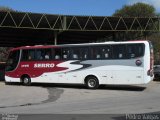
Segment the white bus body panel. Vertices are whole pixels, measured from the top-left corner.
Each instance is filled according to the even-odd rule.
[[[53,72],[43,73],[41,76],[37,77],[31,78],[31,82],[34,83],[67,83],[80,84],[84,84],[84,81],[87,76],[91,75],[95,76],[99,80],[99,84],[118,84],[122,85],[141,84],[145,84],[153,80],[153,77],[147,75],[148,70],[150,70],[150,51],[149,44],[147,41],[141,42],[134,42],[137,43],[144,43],[145,45],[145,52],[143,58],[128,59],[128,61],[133,61],[132,64],[133,65],[125,65],[125,59],[117,60],[92,60],[87,60],[83,62],[84,61],[81,62],[82,64],[72,64],[72,62],[75,62],[79,60],[71,60],[65,61],[57,65],[59,67],[67,67],[68,69],[61,71],[57,72]],[[20,78],[13,78],[6,76],[5,77],[6,82],[20,82]],[[97,65],[87,68],[81,69],[83,66],[83,63],[88,64],[94,61]],[[142,62],[142,66],[137,66],[135,65],[135,61],[137,60],[140,59]],[[100,65],[104,62],[103,61],[107,62],[110,61],[110,63],[114,62],[111,66],[108,62],[108,65]],[[119,62],[119,65],[114,65],[117,61]],[[123,65],[120,64],[121,62],[122,61],[123,61]],[[112,44],[118,44],[116,42]],[[99,63],[99,61],[103,62],[101,63]]]
[[[5,76],[5,81],[8,82],[20,82],[20,78],[16,78]]]
[[[143,79],[143,70],[142,68],[126,66],[100,66],[102,67],[98,67],[90,69],[84,70],[77,72],[65,72],[59,73],[61,72],[51,73],[45,73],[39,77],[33,78],[32,77],[32,82],[36,82],[55,83],[64,83],[83,84],[84,82],[85,77],[92,75],[98,78],[99,82],[99,84],[135,84],[142,84],[144,83]],[[117,69],[118,68],[120,69]]]

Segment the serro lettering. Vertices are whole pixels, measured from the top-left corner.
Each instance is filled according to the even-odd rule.
[[[35,65],[34,63],[34,68],[53,68],[55,66],[52,62],[51,64],[49,63],[36,63]]]

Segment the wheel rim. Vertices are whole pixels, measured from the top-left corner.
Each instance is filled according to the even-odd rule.
[[[92,88],[96,86],[96,80],[94,79],[89,79],[88,81],[88,85],[91,89]]]
[[[24,84],[28,84],[29,80],[28,78],[24,78]]]

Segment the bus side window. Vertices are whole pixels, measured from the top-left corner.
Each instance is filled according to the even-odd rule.
[[[127,45],[128,57],[130,59],[143,56],[144,51],[143,48],[143,44],[129,44],[131,45]]]
[[[20,60],[25,61],[27,61],[30,60],[28,61],[33,60],[35,59],[34,55],[35,57],[35,50],[33,49],[34,50],[30,49],[32,50],[22,50],[22,59]]]
[[[111,59],[111,49],[109,45],[105,46],[101,48],[102,50],[101,51],[103,60],[104,59]]]
[[[89,58],[88,51],[89,53],[89,49],[86,47],[82,47],[84,48],[80,48],[80,59],[85,59],[85,60]]]
[[[70,57],[70,49],[68,48],[63,48],[62,51],[62,55],[63,59],[69,59]]]
[[[35,53],[36,59],[37,60],[43,60],[43,54],[42,56],[43,52],[43,49],[37,49]]]
[[[78,59],[78,55],[77,54],[73,54],[73,59]]]
[[[71,59],[79,59],[80,53],[80,48],[79,48],[75,47],[77,48],[72,48],[71,51],[72,55],[71,53]]]
[[[44,49],[44,59],[47,60],[51,60],[52,58],[52,49],[48,48],[49,49]]]
[[[61,49],[54,49],[54,57],[52,57],[56,60],[60,60],[61,58]]]
[[[34,60],[35,58],[35,50],[28,50],[28,60]]]
[[[51,54],[47,52],[45,55],[45,59],[48,60],[51,58],[50,55]]]
[[[35,52],[35,60],[40,60],[41,61],[46,60],[50,60],[52,58],[51,55],[51,49],[50,48],[47,48],[43,49],[36,49]]]
[[[113,59],[126,59],[126,45],[113,45]]]
[[[103,49],[103,46],[95,46],[91,47],[91,58],[94,59],[104,59],[105,49]],[[107,55],[106,54],[106,56],[107,56]]]
[[[97,51],[97,47],[93,46],[91,48],[91,59],[98,59],[100,56]]]
[[[28,50],[22,50],[22,56],[21,60],[23,61],[27,61],[29,58],[28,54]]]
[[[128,51],[127,49],[128,53],[128,57],[129,59],[134,58],[135,58],[135,45],[128,45],[127,47]]]

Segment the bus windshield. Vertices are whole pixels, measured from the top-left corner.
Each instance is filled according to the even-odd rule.
[[[19,59],[20,51],[18,50],[16,51],[11,51],[8,58],[6,65],[6,69],[4,70],[9,71],[10,71],[14,70],[17,66]]]

